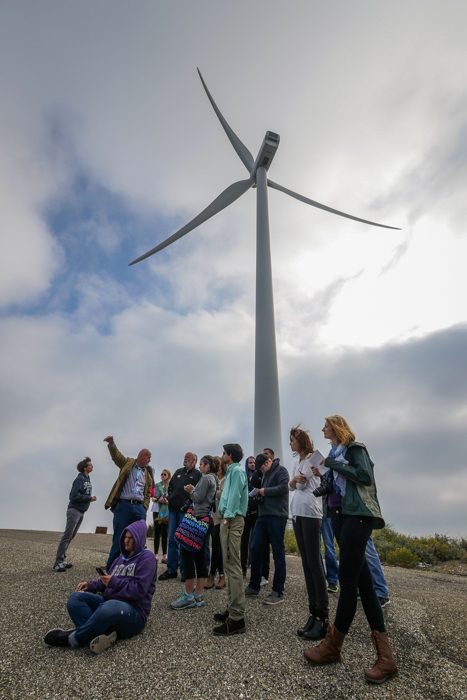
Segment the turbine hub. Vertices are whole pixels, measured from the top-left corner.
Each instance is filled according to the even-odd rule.
[[[274,157],[280,142],[280,136],[274,132],[270,131],[267,131],[262,143],[252,170],[250,175],[254,176],[258,167],[264,167],[267,171]]]

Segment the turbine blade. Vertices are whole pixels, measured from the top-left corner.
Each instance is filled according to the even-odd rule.
[[[210,93],[199,69],[197,68],[199,76],[211,104],[225,132],[238,156],[242,161],[249,172],[252,171],[254,164],[254,159],[251,153],[235,133],[225,119],[215,103],[213,98]]]
[[[351,215],[323,204],[292,191],[268,179],[267,183],[271,187],[299,200],[310,205],[334,214],[373,226],[396,230],[402,230],[398,227],[390,226],[382,224]]]
[[[128,264],[133,265],[147,258],[165,248],[182,237],[207,220],[235,201],[251,187],[254,181],[252,177],[250,179],[238,181],[228,187],[201,212],[176,232],[172,235],[150,250]]]

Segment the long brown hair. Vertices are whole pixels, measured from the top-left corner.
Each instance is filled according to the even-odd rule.
[[[294,437],[297,442],[299,447],[298,452],[299,456],[302,457],[314,452],[314,447],[313,442],[310,437],[308,432],[304,430],[298,425],[291,428],[290,433],[290,438]]]

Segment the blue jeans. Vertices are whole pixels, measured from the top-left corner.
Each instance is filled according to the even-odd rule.
[[[325,551],[325,558],[326,578],[328,583],[334,585],[338,583],[339,569],[339,564],[334,543],[334,535],[331,518],[327,517],[322,517],[321,532],[323,539]]]
[[[389,592],[387,583],[384,575],[379,557],[372,539],[370,536],[366,546],[365,555],[370,571],[375,591],[378,598],[389,598]]]
[[[266,538],[269,538],[272,549],[274,564],[274,576],[272,586],[272,590],[280,595],[283,595],[286,577],[286,567],[284,541],[284,535],[287,522],[287,518],[278,516],[269,515],[258,517],[253,532],[251,548],[251,572],[250,587],[259,592],[262,573],[263,557]]]
[[[67,603],[68,612],[76,628],[72,634],[70,640],[71,645],[81,646],[87,644],[98,635],[116,631],[119,638],[128,638],[139,634],[145,626],[145,621],[142,615],[132,606],[128,603],[116,600],[104,600],[101,595],[83,591],[72,593]]]
[[[179,554],[179,544],[175,537],[175,532],[178,526],[184,517],[184,513],[169,511],[168,532],[168,545],[167,572],[176,574],[179,566],[179,560],[181,562]],[[180,566],[180,571],[183,578],[183,573],[182,566]]]
[[[123,500],[119,500],[113,512],[113,537],[111,549],[108,558],[106,567],[108,571],[114,559],[120,554],[120,541],[122,533],[129,524],[141,519],[146,520],[146,510],[143,504],[132,504],[128,501]]]

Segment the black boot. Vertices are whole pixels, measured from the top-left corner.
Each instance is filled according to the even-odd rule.
[[[311,640],[315,640],[324,639],[326,636],[329,624],[328,621],[328,610],[316,608],[315,611],[315,617],[313,625],[306,630],[303,635],[302,635],[304,639]]]
[[[303,637],[308,630],[312,628],[315,622],[315,614],[314,610],[313,610],[304,626],[301,628],[297,629],[297,634],[299,637]]]
[[[239,620],[234,620],[229,617],[223,624],[213,628],[213,634],[222,636],[226,636],[236,634],[245,633],[246,629],[245,622],[243,618]]]
[[[219,613],[215,613],[213,616],[215,621],[222,622],[222,623],[226,621],[229,616],[229,612],[230,611],[226,610],[223,612]]]
[[[69,642],[68,640],[69,636],[73,630],[64,630],[60,628],[56,628],[51,630],[45,635],[44,640],[45,643],[50,646],[65,647],[69,647]]]

